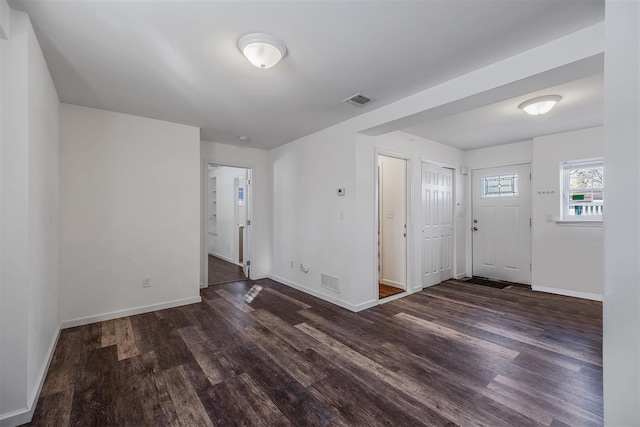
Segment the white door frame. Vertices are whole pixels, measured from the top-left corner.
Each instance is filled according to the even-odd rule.
[[[255,222],[253,217],[255,212],[254,201],[255,186],[253,180],[255,166],[251,164],[247,164],[231,162],[221,162],[209,158],[201,160],[201,208],[200,212],[201,220],[201,236],[200,240],[201,264],[201,279],[200,288],[204,288],[208,287],[208,228],[207,215],[208,165],[223,166],[248,169],[250,172],[252,189],[247,193],[246,202],[251,207],[247,211],[247,220],[251,224],[247,229],[248,250],[245,254],[245,262],[255,260],[253,249],[255,246],[253,243]],[[253,268],[250,268],[250,279],[255,276]]]
[[[406,255],[406,289],[401,293],[385,298],[384,303],[403,297],[413,292],[412,286],[413,280],[412,269],[414,252],[412,250],[413,244],[412,227],[413,223],[411,205],[412,207],[413,183],[411,176],[412,167],[411,162],[411,157],[402,153],[387,150],[375,147],[373,160],[374,168],[374,228],[373,233],[376,242],[373,253],[375,282],[373,285],[375,288],[375,299],[380,305],[379,292],[379,279],[378,265],[379,261],[378,252],[378,244],[379,204],[379,186],[378,157],[383,156],[395,158],[406,161],[406,177],[405,181],[406,191],[406,214],[407,234],[405,243],[406,247],[405,251]]]
[[[247,194],[247,180],[248,170],[245,170],[243,175],[234,177],[234,225],[238,225],[239,217],[239,211],[238,194],[240,186],[240,180],[244,178],[245,182],[244,193],[245,208],[249,206],[247,202],[248,199]],[[240,237],[237,228],[233,234],[233,242],[234,246],[232,251],[234,263],[244,268],[244,257],[242,264],[239,260]],[[246,214],[247,210],[245,209],[245,228],[246,226],[246,220],[248,219]],[[245,231],[243,228],[243,240],[245,240]]]

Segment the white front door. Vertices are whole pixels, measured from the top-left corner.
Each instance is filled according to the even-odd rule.
[[[453,170],[426,163],[422,163],[422,170],[422,286],[429,286],[437,284],[453,277],[453,201],[452,197],[453,191]]]
[[[488,278],[526,284],[531,284],[531,185],[530,164],[524,164],[505,167],[473,170],[472,175],[472,195],[473,199],[472,212],[473,269],[473,275]]]

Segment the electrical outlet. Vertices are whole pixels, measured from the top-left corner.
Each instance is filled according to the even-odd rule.
[[[144,278],[143,276],[143,281],[142,286],[143,288],[147,288],[151,287],[151,277],[149,276],[145,276]]]

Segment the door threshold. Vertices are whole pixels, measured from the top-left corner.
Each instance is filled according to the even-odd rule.
[[[390,302],[404,297],[409,295],[409,292],[405,290],[403,292],[386,297],[378,299],[378,304],[382,304]]]

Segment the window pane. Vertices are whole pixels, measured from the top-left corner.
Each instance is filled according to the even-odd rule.
[[[584,169],[574,169],[570,170],[570,189],[577,189],[592,188],[592,176],[591,169]]]
[[[517,181],[518,177],[517,174],[510,174],[506,175],[502,175],[485,177],[482,178],[482,197],[494,197],[517,196]]]
[[[592,169],[593,179],[593,187],[596,188],[603,188],[603,167],[601,166],[602,167],[597,167]]]

